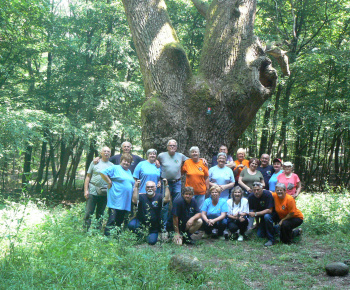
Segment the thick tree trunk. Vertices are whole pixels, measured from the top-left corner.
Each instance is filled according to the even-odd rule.
[[[178,141],[179,150],[183,151],[194,145],[199,146],[204,156],[216,150],[220,144],[225,143],[231,148],[236,143],[238,138],[254,118],[259,108],[275,89],[277,76],[253,32],[256,4],[255,0],[239,1],[212,1],[208,9],[203,8],[206,13],[207,24],[200,64],[200,73],[196,76],[192,75],[188,59],[169,20],[164,0],[123,0],[129,26],[133,37],[143,76],[147,101],[142,107],[143,143],[145,150],[152,147],[163,151],[168,140],[172,137]]]

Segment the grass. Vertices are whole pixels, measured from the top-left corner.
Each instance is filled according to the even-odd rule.
[[[256,238],[240,243],[236,241],[201,240],[196,247],[182,246],[161,242],[153,246],[138,242],[132,234],[125,230],[118,238],[106,238],[98,231],[84,232],[82,226],[84,204],[75,205],[68,209],[61,207],[49,209],[42,205],[29,202],[17,203],[6,202],[0,209],[0,289],[183,289],[288,289],[292,288],[349,289],[350,277],[328,277],[325,273],[324,267],[327,263],[335,261],[350,262],[350,245],[349,194],[309,194],[299,197],[297,204],[305,216],[305,222],[302,226],[304,233],[298,243],[290,245],[278,244],[267,249],[263,245],[265,240]],[[195,255],[204,266],[204,271],[195,279],[189,280],[167,268],[172,255]]]

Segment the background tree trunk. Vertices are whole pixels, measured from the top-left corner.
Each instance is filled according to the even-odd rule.
[[[230,147],[236,144],[238,138],[254,118],[259,108],[275,89],[277,74],[253,33],[256,8],[256,1],[213,1],[206,11],[207,24],[200,64],[199,74],[194,76],[191,71],[188,59],[170,22],[164,1],[123,0],[129,26],[133,37],[143,76],[147,101],[142,108],[143,148],[155,148],[163,152],[166,143],[171,137],[178,141],[179,151],[184,151],[194,145],[199,146],[204,157],[216,150],[220,144],[225,143]],[[208,115],[208,108],[212,108]]]

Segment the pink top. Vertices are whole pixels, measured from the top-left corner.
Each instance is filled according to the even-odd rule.
[[[277,176],[277,179],[280,184],[281,183],[285,184],[286,188],[287,188],[286,193],[294,197],[295,196],[297,183],[301,181],[300,180],[297,174],[293,173],[291,175],[289,178],[286,177],[285,172],[284,172]]]

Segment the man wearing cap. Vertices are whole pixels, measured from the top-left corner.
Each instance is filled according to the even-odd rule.
[[[274,168],[273,166],[269,164],[270,160],[270,156],[267,154],[265,153],[261,155],[260,162],[260,166],[258,166],[257,170],[261,172],[264,178],[265,185],[265,189],[269,190],[269,181],[271,177],[274,172]]]
[[[283,171],[282,168],[282,163],[281,159],[277,158],[276,157],[273,161],[273,164],[274,172],[271,177],[269,181],[269,188],[270,192],[275,192],[275,186],[278,181],[277,178]]]
[[[249,210],[249,215],[251,220],[255,218],[256,222],[257,232],[257,236],[261,238],[267,237],[268,241],[265,244],[266,247],[273,245],[275,241],[274,236],[274,229],[273,225],[274,221],[274,215],[273,211],[274,205],[274,200],[272,194],[267,190],[263,190],[263,185],[259,182],[253,182],[253,192],[248,196]]]

